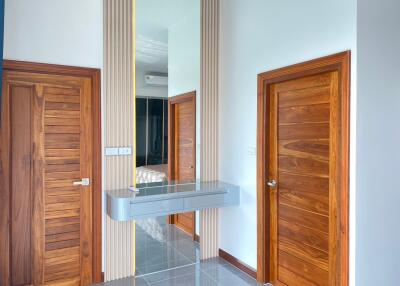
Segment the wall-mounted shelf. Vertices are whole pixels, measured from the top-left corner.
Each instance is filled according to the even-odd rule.
[[[232,206],[236,206],[240,204],[240,187],[234,185],[218,181],[205,182],[199,181],[193,182],[159,183],[142,184],[137,185],[138,192],[133,192],[128,189],[120,190],[107,191],[107,213],[113,220],[122,221],[136,220],[147,218],[211,208],[216,208]]]

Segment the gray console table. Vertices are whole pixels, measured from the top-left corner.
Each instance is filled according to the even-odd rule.
[[[240,204],[240,187],[219,181],[210,181],[210,182],[196,181],[192,182],[158,183],[141,184],[137,185],[137,192],[128,189],[107,191],[107,213],[113,220],[122,221],[136,220],[147,218],[211,208],[216,208],[232,206],[236,206]]]

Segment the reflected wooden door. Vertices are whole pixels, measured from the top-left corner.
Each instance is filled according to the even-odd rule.
[[[282,72],[281,76],[264,86],[266,90],[266,98],[265,107],[270,111],[266,113],[265,124],[267,134],[266,149],[265,190],[268,194],[268,204],[265,208],[269,213],[270,221],[269,230],[269,265],[265,265],[270,272],[270,282],[276,286],[323,286],[344,285],[346,265],[347,236],[342,234],[347,233],[347,167],[348,161],[347,121],[347,95],[342,92],[341,84],[345,84],[341,76],[343,71],[333,64],[313,71],[298,70],[292,74]]]
[[[92,226],[92,157],[93,130],[92,125],[92,84],[90,78],[51,75],[6,71],[4,75],[5,117],[4,132],[11,134],[8,148],[11,155],[9,189],[11,216],[9,243],[10,252],[8,274],[4,271],[1,275],[8,276],[8,285],[87,285],[93,282],[92,266],[92,251],[93,247]],[[89,178],[89,184],[81,184],[83,178]]]
[[[168,167],[170,180],[175,180],[183,182],[195,180],[196,176],[196,96],[195,92],[184,94],[170,98],[169,103],[169,144],[169,158]],[[195,212],[187,212],[169,216],[169,222],[176,225],[176,226],[192,236],[194,239],[195,233]]]

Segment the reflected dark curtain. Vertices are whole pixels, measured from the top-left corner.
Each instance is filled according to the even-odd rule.
[[[2,84],[3,64],[3,54],[4,34],[4,1],[6,0],[0,0],[0,56],[1,54],[0,61],[0,105],[0,113],[1,115],[2,106],[1,108],[2,100]],[[0,116],[0,120],[1,122],[1,117],[3,116]]]

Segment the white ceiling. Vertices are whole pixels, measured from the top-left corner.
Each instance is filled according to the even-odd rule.
[[[136,63],[137,67],[147,72],[159,72],[168,73],[168,29],[179,21],[196,5],[196,1],[192,0],[136,0]]]

